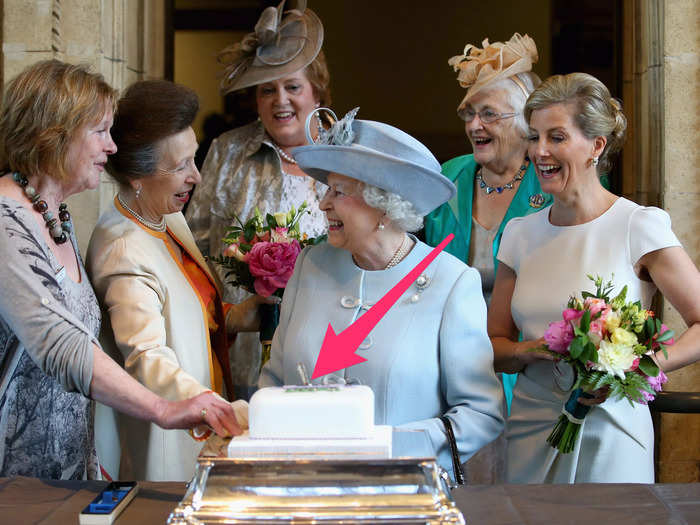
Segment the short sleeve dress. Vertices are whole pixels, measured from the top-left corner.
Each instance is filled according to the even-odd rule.
[[[615,294],[628,285],[627,300],[638,300],[648,309],[656,288],[653,283],[639,279],[634,267],[642,256],[658,249],[681,245],[672,231],[669,214],[657,208],[640,206],[624,198],[618,198],[608,210],[594,220],[579,225],[560,227],[549,222],[549,208],[530,216],[514,219],[507,225],[497,258],[512,269],[517,277],[511,304],[511,316],[526,340],[541,338],[549,323],[560,319],[569,297],[584,290],[594,291],[587,274],[614,280]],[[577,482],[654,483],[654,440],[653,429],[648,407],[638,404],[631,406],[627,400],[615,401],[609,399],[590,411],[584,422],[579,441],[572,453],[562,454],[545,443],[569,395],[561,381],[555,381],[555,365],[547,360],[527,365],[520,375],[515,388],[511,414],[505,431],[508,441],[507,478],[510,483],[572,483]]]

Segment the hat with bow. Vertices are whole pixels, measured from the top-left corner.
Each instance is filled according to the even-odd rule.
[[[322,46],[324,33],[321,21],[311,10],[306,8],[306,0],[298,1],[293,9],[284,11],[285,0],[276,7],[269,7],[264,10],[254,28],[254,32],[247,35],[239,42],[227,47],[218,54],[218,61],[225,66],[224,74],[220,85],[222,93],[227,93],[247,87],[278,79],[302,69],[310,64],[317,56]]]
[[[461,87],[467,88],[467,92],[456,112],[461,116],[470,98],[489,85],[509,77],[521,89],[527,98],[529,94],[522,81],[515,76],[520,73],[531,71],[533,64],[538,61],[538,54],[535,42],[526,33],[523,37],[517,32],[506,42],[499,42],[489,43],[489,39],[483,39],[482,48],[467,43],[462,54],[448,59],[448,63],[458,74],[457,79]]]

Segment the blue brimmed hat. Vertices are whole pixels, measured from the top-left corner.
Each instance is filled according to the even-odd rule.
[[[424,215],[450,199],[457,192],[454,184],[441,174],[440,164],[423,144],[408,134],[392,126],[379,122],[353,119],[359,108],[354,109],[338,122],[332,110],[320,108],[308,115],[306,122],[306,136],[310,145],[293,148],[292,154],[303,171],[315,179],[327,184],[328,174],[332,172],[347,176],[396,194],[412,203],[417,212]],[[321,129],[315,141],[310,134],[310,127],[313,115],[320,111],[328,111],[336,121],[329,130]]]

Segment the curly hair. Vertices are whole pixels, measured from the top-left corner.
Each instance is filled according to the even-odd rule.
[[[68,180],[71,176],[66,165],[69,147],[81,128],[99,122],[107,112],[114,111],[118,92],[107,84],[102,75],[91,72],[89,66],[68,64],[57,60],[44,60],[29,66],[9,82],[5,89],[0,112],[0,168],[4,171],[16,171],[28,176],[49,176],[62,181]]]
[[[365,184],[362,190],[362,198],[368,205],[374,208],[385,212],[387,217],[402,230],[412,232],[421,229],[423,225],[423,216],[416,211],[414,205],[398,195],[372,185]]]

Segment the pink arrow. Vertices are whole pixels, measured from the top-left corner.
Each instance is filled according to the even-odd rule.
[[[416,266],[363,315],[338,335],[329,324],[312,375],[312,379],[364,362],[366,359],[355,354],[357,348],[388,311],[454,237],[453,233],[449,235],[436,247]]]

